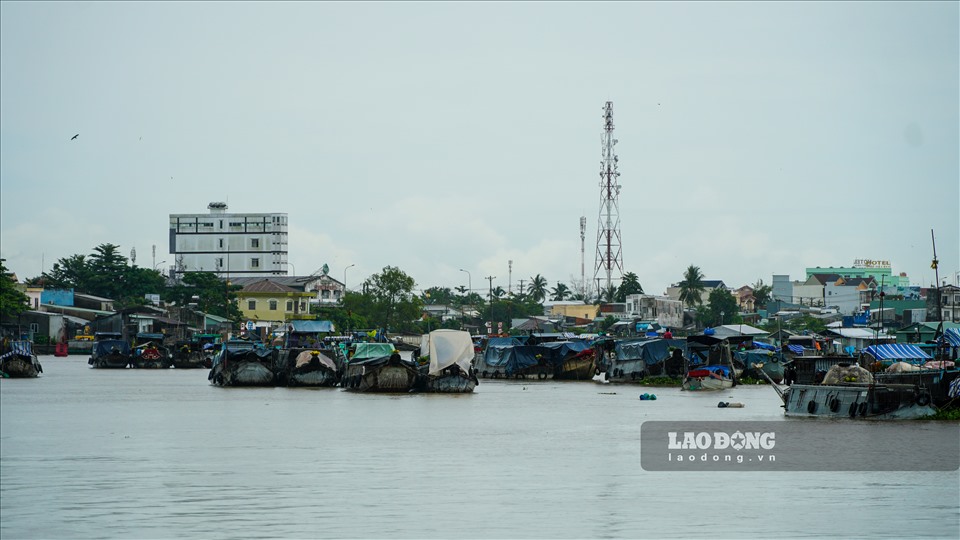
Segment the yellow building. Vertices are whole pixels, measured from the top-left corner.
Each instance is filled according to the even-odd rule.
[[[592,321],[598,316],[600,305],[595,305],[583,304],[582,302],[574,303],[562,303],[558,302],[550,306],[549,316],[554,317],[572,317],[580,319],[586,319]]]
[[[275,323],[279,325],[294,319],[308,318],[308,300],[314,297],[314,293],[301,291],[277,283],[267,278],[260,280],[247,285],[237,293],[238,305],[246,320]]]

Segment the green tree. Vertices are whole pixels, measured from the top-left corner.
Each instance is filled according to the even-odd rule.
[[[17,288],[13,277],[3,263],[6,259],[0,259],[0,319],[6,319],[15,317],[29,308],[29,298]]]
[[[617,301],[617,286],[612,284],[608,287],[602,288],[600,291],[600,300],[604,302],[611,303]]]
[[[496,299],[499,299],[506,295],[506,291],[499,286],[492,288],[491,293],[492,297]]]
[[[396,322],[397,330],[412,328],[414,321],[419,318],[422,311],[422,302],[412,294],[416,284],[413,278],[402,272],[399,268],[387,266],[383,268],[382,272],[369,277],[364,283],[365,293],[371,296],[374,312],[366,317],[379,326],[389,331],[393,330],[391,324]]]
[[[628,272],[624,275],[616,294],[616,302],[625,302],[628,295],[635,294],[645,294],[636,274],[632,272]]]
[[[753,286],[754,292],[753,290],[754,301],[756,309],[760,309],[765,308],[772,297],[772,287],[764,284],[762,279],[759,279]]]
[[[690,265],[685,272],[683,279],[679,284],[680,291],[679,300],[685,304],[691,307],[697,306],[702,304],[702,294],[705,289],[703,282],[704,276],[698,266]]]
[[[570,294],[569,288],[563,282],[558,282],[556,286],[550,292],[552,300],[557,301],[565,301]]]
[[[94,295],[119,300],[127,297],[126,276],[128,268],[127,258],[119,253],[119,246],[108,243],[97,246],[87,260],[87,265],[90,273],[85,292]]]
[[[538,274],[533,277],[527,287],[527,293],[538,303],[543,301],[547,295],[547,288],[548,284],[546,278]]]
[[[734,296],[728,291],[722,288],[716,288],[711,291],[708,298],[707,319],[706,323],[712,326],[727,324],[736,324],[742,320],[739,315],[739,310]]]
[[[454,299],[455,297],[451,289],[447,287],[431,287],[424,291],[423,299],[425,304],[430,305],[450,305],[454,303]]]
[[[598,328],[599,332],[607,332],[618,320],[617,318],[611,315],[604,318],[599,324]]]
[[[46,288],[57,289],[73,289],[81,291],[86,291],[91,275],[91,271],[87,263],[86,256],[78,254],[63,258],[54,263],[50,272],[42,274],[35,284]]]
[[[237,303],[237,292],[243,288],[221,279],[215,274],[211,272],[190,272],[183,274],[181,281],[177,285],[167,288],[165,294],[166,299],[180,306],[188,306],[194,303],[197,311],[211,314],[229,319],[235,323],[239,323],[244,316]]]

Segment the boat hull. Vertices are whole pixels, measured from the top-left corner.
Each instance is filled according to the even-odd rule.
[[[869,418],[882,419],[908,419],[924,417],[935,413],[935,409],[930,405],[930,396],[909,385],[871,385],[867,384],[835,385],[817,385],[795,384],[790,387],[785,396],[785,416],[796,417]]]
[[[387,364],[373,369],[362,370],[362,366],[348,366],[342,384],[347,390],[359,392],[408,392],[414,389],[420,375],[411,368],[403,365],[393,364]]]
[[[588,356],[578,357],[568,359],[563,362],[560,371],[553,378],[565,380],[591,380],[595,374],[596,364],[592,355]]]
[[[218,364],[212,369],[208,378],[215,386],[274,386],[275,376],[273,371],[261,362],[244,360],[231,360],[225,368],[222,364]]]
[[[469,393],[473,392],[477,385],[477,381],[473,378],[459,374],[456,375],[428,376],[424,388],[425,392],[442,393]]]
[[[295,370],[287,376],[287,386],[299,386],[330,387],[335,386],[338,382],[339,378],[336,373],[326,369],[318,368],[311,370]]]
[[[0,370],[6,377],[13,378],[37,378],[42,371],[42,368],[39,363],[35,358],[27,358],[20,356],[6,359],[0,364]]]
[[[734,386],[733,381],[729,379],[719,379],[711,377],[705,377],[701,378],[686,378],[681,385],[681,390],[696,391],[712,391],[728,389]]]
[[[112,369],[123,369],[128,367],[131,363],[131,357],[124,355],[112,355],[101,356],[92,358],[87,362],[92,368]]]

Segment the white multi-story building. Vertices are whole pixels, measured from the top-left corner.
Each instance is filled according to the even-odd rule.
[[[174,259],[173,271],[177,277],[184,273],[200,271],[215,272],[227,278],[232,277],[283,276],[288,274],[287,213],[227,213],[227,204],[222,202],[213,202],[208,205],[209,214],[170,214],[170,253]]]

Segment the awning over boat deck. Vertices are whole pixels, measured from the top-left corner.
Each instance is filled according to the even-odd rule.
[[[795,354],[802,355],[804,350],[804,348],[800,345],[788,345],[788,350]]]
[[[872,355],[879,360],[928,360],[933,358],[915,345],[907,344],[883,344],[881,345],[874,345],[868,347],[863,351]]]
[[[960,328],[949,328],[944,331],[943,338],[952,346],[956,347],[960,347]]]

